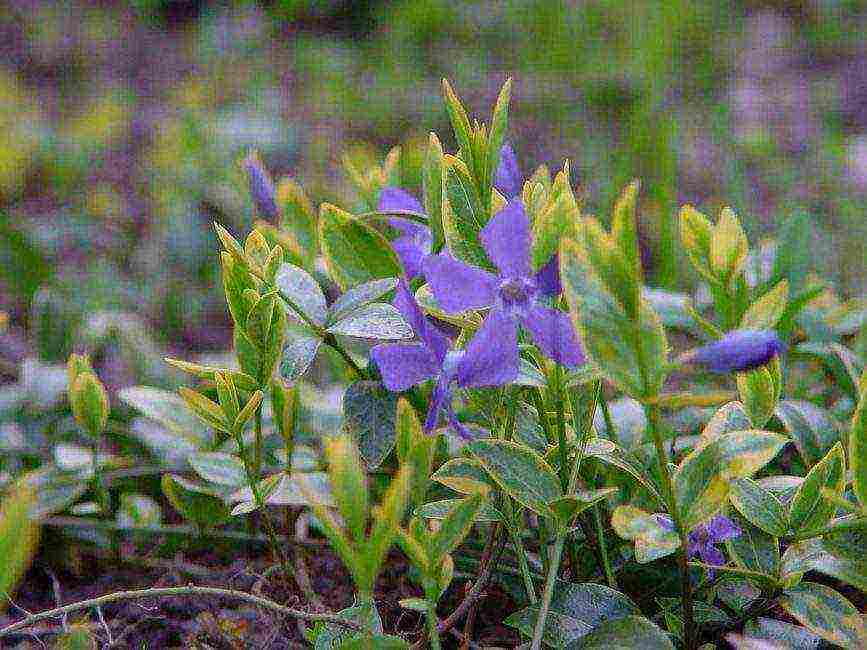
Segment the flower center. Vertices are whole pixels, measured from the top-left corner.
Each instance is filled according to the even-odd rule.
[[[520,310],[526,308],[532,296],[535,294],[536,288],[535,282],[529,278],[520,277],[518,278],[508,278],[503,280],[498,287],[498,297],[504,308],[510,311],[515,310]]]

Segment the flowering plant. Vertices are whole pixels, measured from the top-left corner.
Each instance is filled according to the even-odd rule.
[[[494,581],[510,590],[516,606],[504,621],[530,647],[698,647],[733,631],[732,639],[761,634],[762,615],[778,606],[811,634],[850,648],[864,639],[863,620],[841,590],[867,588],[863,551],[867,505],[865,386],[861,360],[845,346],[858,328],[840,328],[822,343],[811,339],[803,314],[833,322],[816,301],[820,291],[786,266],[792,254],[780,242],[770,272],[763,271],[734,212],[725,208],[716,224],[688,205],[680,213],[682,248],[704,284],[696,298],[648,287],[639,246],[639,183],[628,184],[614,205],[608,228],[585,212],[571,185],[568,163],[552,180],[546,168],[525,180],[506,138],[510,83],[503,87],[488,125],[473,123],[447,82],[444,95],[459,151],[449,155],[432,134],[422,171],[421,201],[399,186],[395,150],[380,169],[350,169],[364,207],[351,212],[324,202],[317,213],[295,182],[274,183],[255,155],[244,162],[260,220],[242,242],[217,223],[225,295],[234,328],[234,358],[213,364],[167,359],[197,385],[175,393],[143,386],[121,390],[120,399],[190,447],[172,456],[149,438],[165,468],[161,486],[170,505],[203,532],[255,513],[272,546],[277,573],[313,607],[320,601],[305,574],[302,547],[280,539],[273,515],[279,508],[312,521],[347,568],[355,587],[355,603],[334,615],[308,612],[308,639],[318,648],[407,647],[407,638],[384,632],[375,589],[391,548],[399,548],[411,564],[418,593],[400,606],[425,617],[427,643],[438,649],[445,633],[457,635],[467,647],[477,604]],[[91,444],[92,467],[77,479],[92,487],[103,515],[113,511],[111,484],[104,480],[100,448],[110,412],[104,390],[86,357],[70,359],[68,390],[74,418]],[[839,400],[830,409],[800,398],[796,381],[805,364],[820,364],[838,379],[827,390]],[[310,378],[330,370],[343,388],[339,412],[328,411]],[[445,595],[463,580],[470,559],[476,566],[457,606],[448,610]],[[481,536],[482,556],[467,554]]]

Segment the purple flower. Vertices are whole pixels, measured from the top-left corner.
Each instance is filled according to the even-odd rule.
[[[452,407],[452,385],[456,384],[464,388],[507,384],[515,375],[508,366],[508,352],[497,345],[502,339],[497,331],[501,324],[489,318],[478,331],[465,350],[450,350],[450,340],[425,318],[405,280],[400,280],[394,303],[418,336],[419,342],[382,344],[373,348],[371,354],[381,373],[383,383],[389,391],[400,392],[429,379],[436,380],[424,427],[428,434],[438,425],[441,413],[445,414],[449,425],[461,436],[467,439],[473,437],[469,431],[457,418]],[[512,348],[518,343],[513,340]]]
[[[724,566],[726,562],[725,556],[715,545],[737,537],[742,533],[741,529],[730,519],[722,515],[718,515],[694,528],[688,535],[688,546],[687,553],[689,557],[699,556],[704,563],[715,566]],[[674,531],[674,525],[672,519],[667,515],[657,514],[656,519],[666,530]]]
[[[392,245],[401,262],[407,277],[411,280],[421,275],[421,261],[430,254],[433,241],[432,235],[429,228],[412,220],[395,217],[388,220],[389,224],[401,233],[399,237],[392,241]],[[424,208],[418,200],[406,191],[395,187],[386,187],[381,192],[378,204],[378,211],[392,213],[410,212],[424,216]]]
[[[530,258],[530,223],[520,199],[513,199],[480,231],[480,240],[489,257],[500,271],[496,274],[467,265],[446,254],[426,257],[422,265],[424,274],[436,300],[445,311],[454,312],[491,307],[480,332],[490,336],[492,345],[503,351],[503,374],[511,373],[511,380],[517,375],[518,365],[517,329],[519,322],[545,355],[561,364],[574,367],[584,363],[585,358],[569,316],[565,312],[542,305],[541,298],[559,293],[559,281],[555,258],[537,273],[532,273]]]
[[[690,351],[681,356],[681,362],[703,366],[716,373],[740,372],[750,370],[766,364],[783,350],[783,344],[774,331],[766,330],[750,330],[744,329],[730,332],[717,341]]]
[[[256,153],[251,153],[245,159],[243,165],[249,176],[250,191],[257,209],[261,216],[272,221],[276,220],[279,214],[275,196],[275,188],[270,176]]]
[[[511,199],[521,194],[522,188],[522,180],[515,153],[511,145],[506,144],[501,148],[499,164],[495,172],[494,185],[507,199]]]

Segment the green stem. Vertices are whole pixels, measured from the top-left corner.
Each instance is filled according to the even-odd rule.
[[[596,537],[598,541],[600,552],[602,559],[603,567],[608,585],[614,589],[619,589],[618,584],[609,559],[607,549],[607,545],[605,540],[603,523],[600,511],[598,505],[593,505],[592,512],[594,521]]]
[[[528,601],[531,605],[537,603],[537,598],[530,568],[520,534],[520,524],[514,512],[510,497],[504,494],[501,506],[507,523],[506,528],[515,546],[515,552]]]
[[[552,556],[550,561],[540,608],[533,635],[531,650],[540,650],[547,616],[550,608],[557,576],[557,572],[562,555],[565,543],[565,531],[561,531],[557,536]]]
[[[253,473],[256,483],[261,479],[261,471],[263,459],[263,425],[262,406],[261,405],[256,409],[255,418],[254,456],[253,465]],[[291,455],[288,462],[291,464]]]
[[[435,602],[427,599],[427,604],[426,621],[430,646],[432,650],[440,650],[441,646],[439,633],[438,630],[438,621]]]
[[[650,404],[645,406],[647,413],[650,430],[656,451],[668,510],[680,538],[681,543],[678,555],[678,560],[681,576],[681,583],[684,619],[684,642],[686,650],[693,650],[696,646],[693,604],[688,555],[688,532],[679,507],[677,501],[668,464],[668,459],[659,425],[659,410],[658,406]]]

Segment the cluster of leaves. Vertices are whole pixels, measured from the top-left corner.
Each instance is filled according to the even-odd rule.
[[[385,634],[375,601],[376,582],[391,548],[399,548],[410,562],[421,594],[401,605],[424,614],[432,647],[494,579],[511,592],[520,607],[504,620],[531,647],[696,647],[728,633],[733,644],[816,637],[851,648],[864,640],[864,622],[844,590],[867,590],[864,538],[867,533],[867,389],[862,360],[846,344],[863,331],[864,304],[839,303],[826,286],[805,276],[797,238],[781,238],[774,249],[753,251],[735,213],[725,208],[715,224],[689,205],[680,211],[681,246],[704,283],[693,296],[646,287],[639,245],[638,182],[628,185],[615,203],[608,226],[584,212],[571,187],[568,164],[554,177],[542,166],[525,181],[505,140],[511,84],[504,85],[488,125],[472,122],[450,85],[444,84],[446,106],[459,149],[450,155],[432,134],[423,167],[421,202],[400,189],[398,148],[379,166],[363,169],[346,162],[363,207],[352,212],[324,202],[316,215],[304,191],[289,178],[274,183],[255,155],[245,163],[259,220],[242,242],[217,223],[224,294],[233,323],[233,355],[216,362],[166,360],[196,383],[176,393],[140,385],[120,391],[119,398],[142,415],[129,429],[157,461],[167,502],[199,530],[223,527],[256,511],[289,581],[294,554],[275,536],[274,508],[303,511],[345,564],[356,588],[357,602],[339,614],[366,629],[364,633],[322,623],[307,631],[314,647],[407,647],[404,638]],[[55,463],[26,473],[19,483],[44,518],[92,495],[92,512],[138,531],[160,523],[161,509],[150,495],[122,491],[115,505],[109,470],[125,461],[101,449],[110,413],[105,392],[86,358],[73,356],[64,375],[72,413],[89,449],[68,449]],[[323,359],[344,365],[340,410],[330,409],[310,380]],[[442,597],[474,559],[479,572],[461,607],[441,620]],[[763,617],[777,605],[804,627]],[[670,340],[694,342],[686,352],[672,357]],[[481,562],[469,552],[486,535]]]

